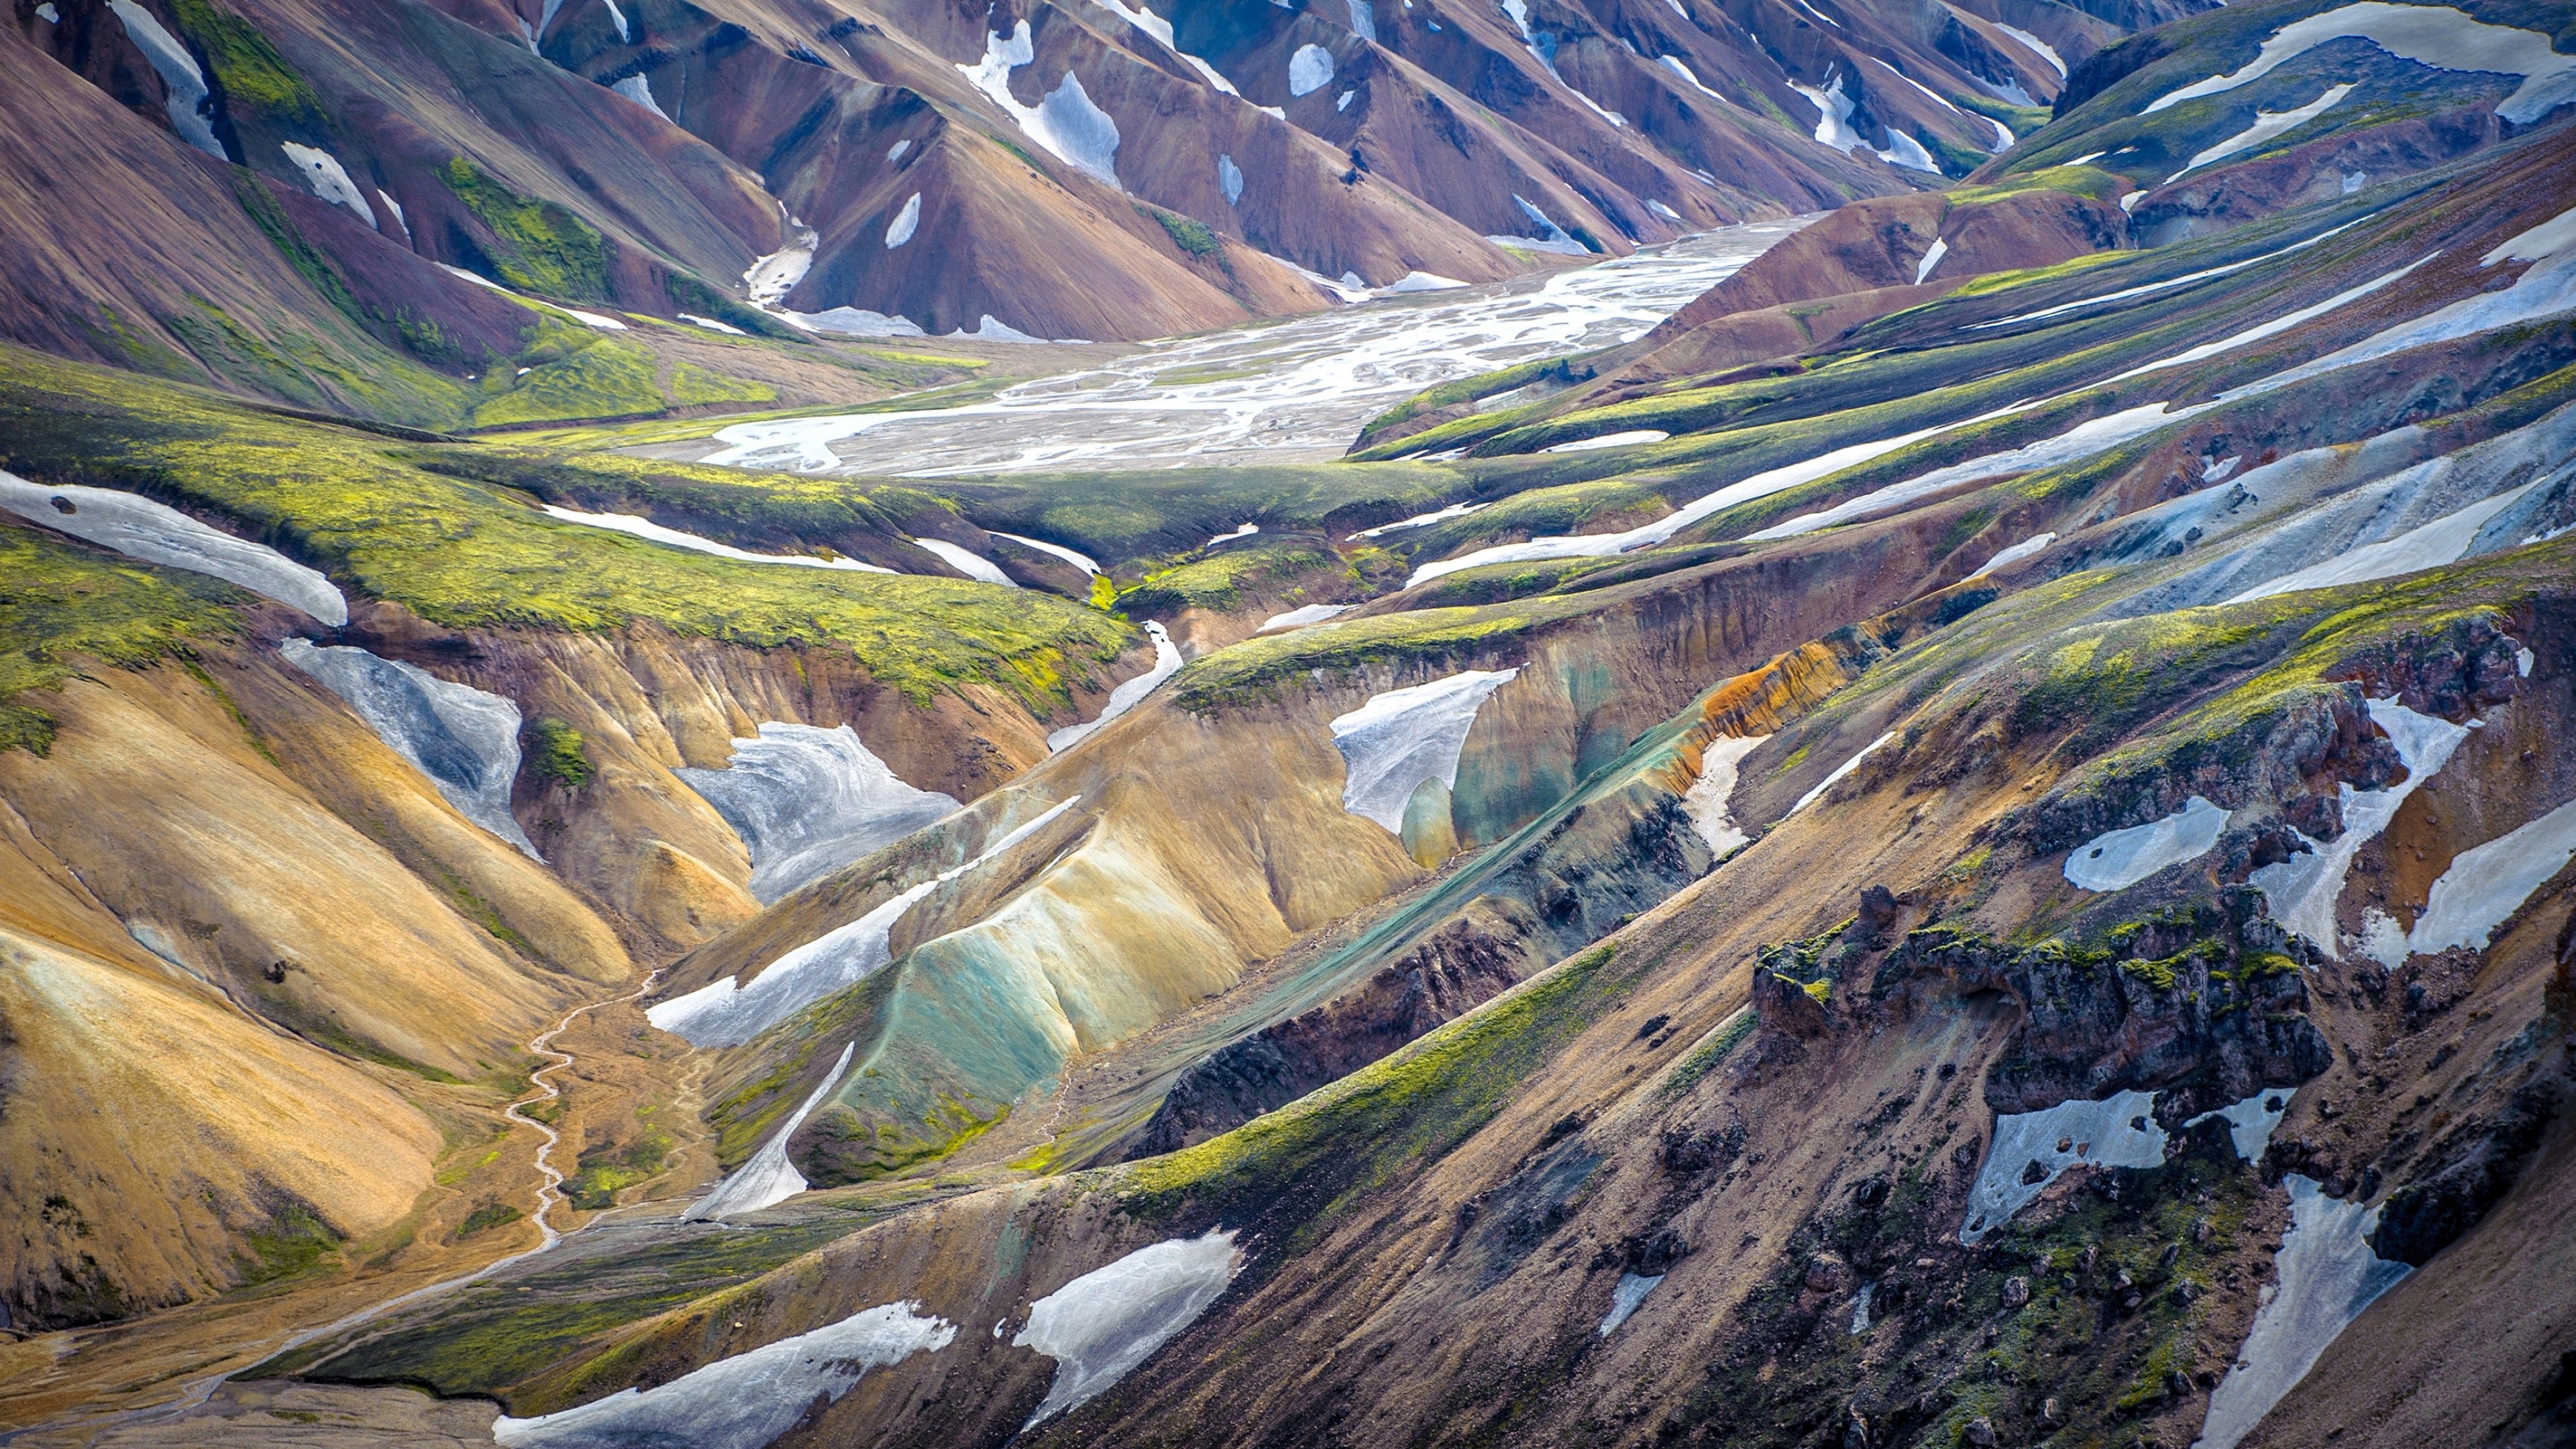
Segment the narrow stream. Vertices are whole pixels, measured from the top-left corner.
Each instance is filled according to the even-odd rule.
[[[507,1117],[537,1128],[544,1138],[535,1159],[540,1176],[533,1219],[542,1234],[538,1246],[500,1258],[470,1273],[428,1284],[353,1312],[317,1327],[291,1332],[264,1346],[256,1343],[238,1350],[249,1355],[245,1363],[189,1383],[178,1397],[165,1403],[108,1414],[59,1420],[0,1433],[0,1446],[29,1436],[167,1421],[204,1405],[219,1388],[246,1368],[313,1342],[363,1326],[397,1310],[477,1282],[554,1249],[567,1238],[550,1223],[551,1211],[564,1201],[560,1189],[567,1174],[553,1164],[552,1155],[562,1138],[554,1126],[526,1114],[525,1108],[562,1098],[562,1090],[547,1078],[574,1064],[575,1056],[551,1044],[579,1018],[603,1007],[636,1001],[656,987],[662,974],[657,968],[633,992],[577,1006],[526,1043],[530,1053],[553,1059],[530,1074],[531,1091],[504,1110]]]
[[[1370,417],[1420,390],[1524,362],[1630,342],[1805,223],[1797,219],[1724,228],[1592,266],[1483,285],[1386,297],[1298,317],[1159,342],[1103,364],[1021,382],[985,401],[957,407],[745,422],[720,429],[699,460],[743,467],[916,476],[1068,469],[1115,469],[1309,461],[1339,456]]]

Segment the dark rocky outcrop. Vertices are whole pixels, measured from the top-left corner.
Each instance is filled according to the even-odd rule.
[[[2085,947],[2054,939],[2024,948],[2009,947],[1942,926],[1913,932],[1881,964],[1875,990],[1883,996],[1922,976],[1943,977],[1963,992],[2004,991],[2021,1004],[2024,1020],[1985,1084],[1986,1101],[1999,1113],[2021,1112],[2130,1089],[2170,1092],[2164,1109],[2178,1118],[2238,1101],[2262,1087],[2296,1085],[2332,1065],[2327,1041],[2306,1013],[2307,993],[2288,933],[2268,918],[2259,890],[2230,888],[2218,904],[2192,907],[2112,929],[2101,946]]]
[[[1211,1137],[1280,1106],[1379,1058],[1517,983],[1531,968],[1526,942],[1517,935],[1494,930],[1464,913],[1350,993],[1215,1052],[1183,1072],[1129,1154],[1133,1157],[1155,1156]],[[1499,924],[1528,926],[1528,911],[1515,903],[1480,901]]]
[[[2370,1241],[2379,1257],[2421,1266],[2476,1225],[2519,1179],[2562,1105],[2563,1088],[2555,1079],[2542,1078],[2518,1088],[2501,1112],[2457,1126],[2437,1143],[2428,1172],[2389,1195]]]

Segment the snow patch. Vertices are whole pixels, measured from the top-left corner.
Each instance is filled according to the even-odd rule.
[[[2293,1219],[2275,1263],[2280,1283],[2263,1301],[2237,1360],[2213,1394],[2197,1449],[2233,1449],[2303,1377],[2342,1330],[2412,1270],[2408,1265],[2378,1259],[2367,1241],[2380,1213],[2357,1202],[2326,1197],[2315,1180],[2294,1173],[2285,1177]]]
[[[960,802],[945,794],[920,790],[897,778],[846,723],[833,729],[774,721],[758,724],[756,737],[734,739],[727,765],[721,769],[678,767],[672,772],[710,803],[742,839],[752,858],[751,890],[764,906],[957,810]]]
[[[1220,190],[1230,205],[1239,203],[1244,187],[1244,174],[1229,154],[1219,154],[1217,166]]]
[[[1009,38],[988,30],[987,52],[979,65],[958,67],[976,88],[989,97],[1044,149],[1116,190],[1122,190],[1113,166],[1120,137],[1114,120],[1090,101],[1078,76],[1068,69],[1059,85],[1034,107],[1020,105],[1010,90],[1010,72],[1035,60],[1028,22],[1023,18]]]
[[[2169,866],[2198,858],[2213,847],[2232,813],[2195,794],[2174,814],[2140,826],[2106,832],[2072,851],[2064,866],[2065,877],[2080,888],[2098,892],[2119,891]]]
[[[1959,1241],[1972,1245],[2009,1220],[2069,1168],[2081,1162],[2108,1167],[2156,1167],[2163,1163],[2167,1135],[2154,1119],[2154,1094],[2130,1089],[2100,1101],[2073,1099],[2036,1112],[1997,1115],[1992,1146],[1971,1194]],[[2036,1180],[2029,1180],[2032,1165],[2041,1170]]]
[[[2431,889],[2426,907],[2406,941],[2410,952],[2429,955],[2456,945],[2485,950],[2495,928],[2511,917],[2534,892],[2559,873],[2576,853],[2576,801],[2571,801],[2512,831],[2457,855]]]
[[[1719,94],[1705,85],[1686,62],[1677,56],[1667,54],[1659,57],[1659,63],[1681,77],[1694,88],[1714,99],[1724,99]]]
[[[109,8],[114,12],[127,34],[159,76],[165,87],[165,112],[177,134],[190,145],[221,160],[229,160],[211,128],[211,91],[192,54],[151,12],[133,0],[108,0]]]
[[[615,0],[603,0],[613,25],[621,43],[632,43],[632,37],[627,20]]]
[[[417,768],[463,816],[535,859],[543,860],[509,810],[511,788],[519,767],[520,710],[510,699],[440,679],[411,664],[385,659],[357,647],[317,647],[308,640],[291,637],[279,644],[280,656],[342,698],[386,744]]]
[[[2008,546],[1998,551],[1974,572],[1971,577],[1990,574],[2045,550],[2058,537],[2054,531],[2047,531]]]
[[[819,313],[783,312],[779,314],[787,321],[806,330],[840,335],[873,338],[926,336],[924,328],[904,317],[887,315],[870,310],[841,306]],[[836,461],[825,451],[826,460],[819,465],[828,468]]]
[[[889,250],[901,247],[913,238],[919,226],[921,195],[917,191],[907,199],[885,232],[885,245]]]
[[[2545,33],[2483,23],[2453,7],[2363,1],[2294,21],[2268,37],[2255,59],[2240,69],[2179,88],[2148,104],[2141,114],[2152,114],[2188,99],[2223,93],[2253,82],[2309,50],[2337,39],[2361,38],[2402,59],[2437,69],[2517,75],[2524,83],[2496,109],[2499,117],[2524,126],[2576,96],[2576,56],[2557,55]]]
[[[688,312],[680,312],[676,314],[678,320],[700,328],[726,335],[741,337],[749,335],[743,330],[719,320]]]
[[[849,1068],[855,1049],[855,1041],[846,1044],[831,1072],[743,1165],[683,1212],[682,1221],[719,1221],[764,1209],[806,1191],[809,1184],[786,1156],[789,1140],[815,1108],[827,1097]]]
[[[1345,541],[1352,541],[1379,537],[1391,532],[1424,526],[1473,513],[1491,505],[1483,502],[1451,504],[1440,509],[1353,533]]]
[[[611,87],[615,92],[656,115],[668,123],[671,119],[658,104],[651,91],[648,77],[642,72],[619,79]]]
[[[1486,238],[1492,244],[1525,250],[1589,258],[1591,251],[1568,233],[1539,207],[1516,193],[1512,198],[1518,209],[1538,231],[1536,236],[1508,235],[1491,235]]]
[[[1495,671],[1468,670],[1420,685],[1374,694],[1358,709],[1331,719],[1329,729],[1347,768],[1343,807],[1400,835],[1407,806],[1422,783],[1436,779],[1444,789],[1454,789],[1461,752],[1482,703],[1519,672],[1516,668]]]
[[[733,1046],[747,1042],[810,1005],[865,980],[892,962],[891,931],[911,907],[933,890],[998,857],[1079,803],[1079,794],[1054,806],[988,845],[973,859],[898,893],[856,919],[778,956],[745,986],[739,976],[723,978],[697,990],[647,1008],[648,1021],[657,1028],[676,1033],[697,1046]]]
[[[1643,1275],[1627,1272],[1622,1274],[1614,1290],[1612,1305],[1598,1327],[1599,1336],[1606,1338],[1630,1318],[1646,1298],[1664,1279],[1664,1275]]]
[[[1548,447],[1544,451],[1551,454],[1589,451],[1665,441],[1670,435],[1666,431],[1654,429],[1624,431],[1590,437]]]
[[[2229,1124],[2231,1144],[2241,1160],[2255,1161],[2261,1158],[2273,1133],[2284,1118],[2295,1088],[2277,1088],[2259,1091],[2237,1102],[2187,1120],[2182,1124],[2185,1130],[2209,1119],[2223,1120]]]
[[[1161,622],[1147,621],[1143,627],[1154,645],[1155,659],[1148,671],[1115,686],[1105,707],[1096,719],[1058,729],[1050,734],[1047,741],[1050,754],[1061,753],[1132,709],[1182,667],[1183,659]]]
[[[1379,38],[1374,20],[1373,8],[1369,0],[1346,0],[1351,20],[1351,30],[1361,39],[1373,42]]]
[[[44,488],[0,469],[0,508],[43,526],[143,561],[218,578],[296,609],[334,628],[348,622],[345,598],[324,575],[258,543],[227,534],[163,504],[124,491],[73,485]]]
[[[49,24],[60,24],[60,14],[55,4],[50,0],[45,0],[36,10],[37,16]]]
[[[1803,794],[1792,806],[1788,814],[1794,815],[1823,797],[1831,788],[1856,770],[1865,759],[1897,738],[1896,730],[1889,730],[1875,739],[1837,767],[1815,786]]]
[[[1328,85],[1334,74],[1334,60],[1331,52],[1321,45],[1309,43],[1301,46],[1291,55],[1288,68],[1288,81],[1292,97],[1301,97]]]
[[[886,160],[889,165],[897,164],[913,145],[911,138],[904,138],[896,141],[886,154]]]
[[[1022,1431],[1103,1393],[1197,1319],[1225,1290],[1241,1267],[1244,1255],[1234,1246],[1235,1232],[1219,1228],[1194,1239],[1175,1239],[1145,1247],[1077,1278],[1031,1305],[1029,1320],[1011,1342],[1054,1358],[1058,1365],[1047,1395]]]
[[[1947,255],[1946,239],[1936,238],[1917,264],[1914,277],[1916,284],[1924,283]]]
[[[2485,523],[2537,487],[2535,482],[2477,502],[2444,517],[2379,542],[2350,549],[2320,563],[2281,576],[2237,594],[2224,602],[2234,604],[2301,590],[2372,581],[2445,565],[2465,557]]]
[[[2570,208],[2548,220],[2518,233],[2482,255],[2480,267],[2492,266],[2507,260],[2540,261],[2576,247],[2576,208]]]
[[[2367,713],[2388,734],[2408,772],[2406,780],[2381,789],[2356,792],[2348,782],[2339,786],[2344,831],[2331,844],[2300,835],[2309,852],[2252,871],[2247,880],[2265,892],[2275,919],[2331,956],[2341,959],[2335,908],[2356,852],[2383,831],[2405,799],[2442,768],[2470,728],[2416,712],[2389,698],[2366,700]]]
[[[1087,575],[1099,576],[1103,572],[1093,558],[1074,549],[1034,538],[996,530],[989,530],[993,535],[1063,560],[1083,570]]]
[[[543,512],[559,520],[619,532],[664,545],[746,562],[889,574],[896,571],[853,559],[755,553],[654,522],[650,518],[628,514],[583,512],[554,505],[543,505]]]
[[[342,206],[359,216],[373,229],[380,229],[375,213],[363,194],[339,160],[327,151],[289,141],[281,143],[281,148],[315,195],[326,202]]]
[[[2001,22],[1992,22],[2001,31],[2030,49],[2055,71],[2061,81],[2067,76],[2067,67],[2061,55],[2049,44],[2030,32]]]
[[[2356,87],[2351,83],[2340,83],[2330,87],[2316,101],[2284,112],[2257,111],[2253,122],[2243,130],[2193,155],[2185,166],[2166,178],[2164,184],[2170,184],[2190,172],[2219,160],[2245,152],[2296,129],[2319,116],[2345,98]]]
[[[1204,550],[1237,539],[1257,535],[1260,530],[1257,522],[1246,522],[1230,532],[1213,536],[1200,547]]]
[[[1683,794],[1683,808],[1694,829],[1720,861],[1750,842],[1750,835],[1737,825],[1731,814],[1731,796],[1737,784],[1741,762],[1770,735],[1722,736],[1710,741],[1703,749],[1699,775]]]
[[[1979,456],[1902,480],[1828,508],[1800,515],[1746,535],[1747,541],[1764,541],[1795,536],[1889,510],[1964,482],[2055,467],[2087,458],[2187,416],[2189,412],[2169,412],[2166,403],[2152,403],[2083,422],[2061,434],[2016,448]]]
[[[918,1352],[939,1352],[955,1340],[955,1327],[940,1317],[918,1315],[916,1303],[900,1302],[868,1309],[833,1324],[717,1361],[648,1391],[630,1388],[572,1409],[524,1419],[502,1416],[491,1426],[495,1441],[512,1449],[622,1449],[641,1444],[685,1444],[694,1449],[762,1449],[803,1422],[817,1399],[835,1403],[871,1369],[890,1366]]]
[[[1306,627],[1332,618],[1355,606],[1344,604],[1315,604],[1300,607],[1271,616],[1260,625],[1255,633],[1268,633]]]
[[[2464,297],[2407,322],[2395,324],[2344,348],[2254,383],[2218,394],[2222,403],[2258,392],[2273,390],[2322,373],[2367,362],[2399,352],[2509,326],[2516,326],[2576,309],[2576,252],[2559,252],[2530,267],[2509,287]],[[2364,286],[2372,290],[2411,268]],[[2331,301],[2348,300],[2352,293]]]
[[[1019,587],[1000,567],[991,561],[956,544],[933,538],[917,538],[910,540],[914,545],[932,554],[972,579],[1015,589]]]
[[[1132,9],[1119,0],[1094,0],[1103,7],[1111,10],[1160,42],[1174,54],[1197,70],[1213,89],[1225,95],[1240,95],[1233,83],[1205,59],[1178,49],[1171,22],[1142,4]]]

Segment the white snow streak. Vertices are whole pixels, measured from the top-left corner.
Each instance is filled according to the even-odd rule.
[[[773,1132],[743,1165],[685,1211],[683,1221],[719,1221],[764,1209],[808,1190],[808,1183],[787,1157],[789,1139],[845,1075],[855,1051],[855,1041],[846,1044],[831,1072]]]
[[[1792,806],[1788,814],[1794,815],[1823,797],[1831,788],[1856,770],[1865,759],[1897,738],[1897,731],[1892,729],[1876,738],[1833,770],[1815,786],[1803,794]]]
[[[1143,626],[1154,646],[1155,660],[1147,672],[1116,685],[1103,711],[1095,719],[1056,730],[1047,737],[1050,754],[1061,753],[1132,709],[1182,667],[1183,659],[1161,622],[1149,621]]]
[[[2576,97],[2576,57],[2556,54],[2546,33],[2481,23],[2457,8],[2364,1],[2294,21],[2271,35],[2254,60],[2240,69],[2177,89],[2150,103],[2141,114],[2151,114],[2188,99],[2230,91],[2258,79],[2310,49],[2337,39],[2363,37],[2394,56],[2434,68],[2518,75],[2524,83],[2496,109],[2500,118],[2527,125],[2554,107]]]
[[[921,193],[915,192],[907,199],[885,233],[885,245],[889,250],[901,247],[913,238],[918,228],[921,208]]]
[[[1683,794],[1683,808],[1694,829],[1720,860],[1749,843],[1750,837],[1731,816],[1731,796],[1738,782],[1740,764],[1752,751],[1771,737],[1767,735],[1717,737],[1704,746],[1699,775]]]
[[[685,1444],[694,1449],[761,1449],[803,1422],[817,1399],[835,1403],[871,1369],[895,1364],[917,1352],[938,1352],[955,1340],[955,1327],[942,1318],[919,1316],[913,1302],[872,1307],[839,1322],[712,1363],[650,1390],[627,1389],[573,1409],[525,1419],[502,1416],[491,1426],[495,1441],[512,1449],[626,1449],[645,1444]]]
[[[2407,779],[2388,787],[2358,792],[2347,782],[2339,785],[2343,831],[2331,844],[2299,835],[2310,851],[2252,871],[2247,880],[2265,892],[2275,919],[2331,956],[2341,958],[2336,909],[2352,860],[2360,847],[2383,832],[2403,801],[2437,772],[2466,737],[2469,727],[2418,713],[2388,698],[2365,701],[2369,715],[2389,736],[2408,772]]]
[[[1079,1277],[1032,1304],[1027,1323],[1011,1342],[1058,1360],[1047,1397],[1024,1425],[1024,1430],[1105,1392],[1198,1318],[1222,1294],[1244,1261],[1232,1230],[1214,1229],[1198,1238],[1170,1240],[1143,1248]]]
[[[1375,694],[1359,708],[1329,721],[1334,744],[1346,763],[1344,810],[1371,820],[1400,835],[1409,803],[1423,783],[1436,780],[1444,789],[1454,789],[1461,752],[1483,702],[1519,672],[1516,668],[1495,671],[1468,670],[1420,685]]]
[[[911,542],[975,580],[1015,589],[1019,587],[999,566],[959,545],[934,538],[914,538]]]
[[[326,202],[342,206],[355,213],[373,229],[380,229],[375,213],[363,194],[339,160],[327,150],[281,141],[281,148],[315,195]]]
[[[2366,1239],[2379,1214],[2356,1201],[2327,1198],[2315,1180],[2293,1173],[2285,1178],[2292,1205],[2292,1223],[2276,1262],[2280,1284],[2264,1300],[2233,1367],[2213,1394],[2197,1449],[2232,1449],[2304,1376],[2340,1332],[2372,1302],[2412,1271],[2407,1265],[2378,1259]]]
[[[416,666],[353,647],[317,648],[308,640],[291,636],[280,644],[281,657],[340,696],[388,746],[412,764],[466,818],[535,859],[543,860],[510,811],[511,788],[520,762],[521,711],[507,698],[433,676]]]
[[[324,575],[258,543],[223,532],[163,504],[118,490],[72,485],[47,488],[0,469],[0,508],[43,526],[143,561],[218,578],[296,609],[334,628],[348,622],[345,598]]]
[[[2494,929],[2513,915],[2528,898],[2576,857],[2576,801],[2572,801],[2512,831],[2459,854],[2432,887],[2424,913],[2417,920],[2406,944],[2412,953],[2431,954],[2455,945],[2486,949]]]
[[[133,0],[107,0],[128,35],[165,84],[165,112],[179,136],[189,144],[221,160],[228,159],[210,124],[211,91],[191,52],[159,22],[151,12]]]
[[[2121,890],[2170,866],[2197,858],[2213,847],[2232,813],[2195,794],[2180,811],[2147,824],[2104,833],[2071,852],[2064,866],[2065,877],[2074,884],[2089,891],[2104,892]]]
[[[626,534],[660,544],[746,562],[889,574],[896,571],[849,558],[828,558],[798,555],[777,555],[752,552],[657,523],[640,515],[586,512],[545,504],[542,510],[555,519]]]
[[[1034,107],[1021,105],[1011,93],[1010,72],[1035,60],[1028,22],[1023,18],[1008,39],[997,32],[987,32],[987,51],[979,65],[958,67],[976,88],[989,97],[1044,149],[1114,189],[1121,189],[1113,164],[1120,137],[1114,120],[1092,103],[1077,76],[1068,68],[1060,84]]]

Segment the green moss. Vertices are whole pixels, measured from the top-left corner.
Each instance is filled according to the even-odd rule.
[[[538,345],[522,357],[540,358],[523,376],[505,379],[498,368],[486,384],[509,389],[474,408],[471,420],[478,429],[566,419],[660,413],[669,405],[656,381],[657,361],[651,352],[636,344],[599,336],[586,328],[547,319],[538,324]]]
[[[597,769],[588,754],[581,733],[565,721],[550,717],[540,719],[530,728],[531,746],[526,767],[537,777],[576,791],[591,783]]]
[[[1659,1087],[1659,1093],[1668,1100],[1683,1095],[1725,1060],[1734,1049],[1750,1037],[1758,1025],[1758,1018],[1748,1006],[1733,1013],[1675,1063]]]
[[[170,9],[183,35],[205,56],[215,86],[228,110],[237,116],[245,109],[257,110],[269,121],[319,134],[330,124],[318,94],[254,25],[204,0],[171,0]]]
[[[1255,699],[1286,679],[1314,671],[1345,672],[1364,666],[1453,657],[1464,652],[1488,650],[1527,631],[1537,620],[1533,615],[1497,610],[1456,608],[1423,610],[1325,624],[1277,636],[1259,637],[1206,657],[1185,668],[1173,685],[1176,701],[1192,709]]]
[[[186,652],[194,641],[231,636],[240,626],[234,607],[250,596],[220,581],[113,558],[35,532],[12,519],[0,524],[0,751],[22,747],[42,756],[53,740],[52,718],[19,696],[60,688],[85,661],[116,667],[139,667]]]
[[[275,1215],[265,1229],[242,1234],[255,1257],[236,1261],[244,1286],[261,1285],[308,1274],[323,1265],[324,1259],[334,1254],[341,1241],[311,1209],[297,1205]]]
[[[1567,960],[1399,1050],[1289,1105],[1206,1142],[1116,1170],[1111,1181],[1131,1212],[1151,1219],[1172,1214],[1188,1204],[1294,1214],[1300,1221],[1287,1247],[1293,1253],[1344,1205],[1445,1152],[1493,1118],[1513,1090],[1627,993],[1634,973],[1608,971],[1619,951],[1606,943]]]
[[[509,458],[474,445],[412,445],[261,413],[174,386],[0,348],[0,464],[28,476],[144,490],[235,520],[250,535],[274,540],[364,595],[393,601],[446,628],[528,627],[589,632],[644,624],[755,647],[846,647],[874,678],[919,702],[966,681],[992,682],[1042,714],[1070,701],[1064,689],[1030,682],[1113,660],[1134,635],[1127,625],[1074,601],[958,580],[778,568],[711,557],[548,518],[508,488]],[[440,460],[499,475],[494,482],[472,481],[422,466]],[[744,475],[749,494],[762,491],[758,475]]]
[[[442,181],[491,232],[498,250],[491,259],[502,279],[517,289],[550,296],[608,301],[608,241],[569,210],[551,201],[521,196],[464,157],[453,158],[439,173]]]
[[[680,406],[706,406],[726,403],[775,401],[776,390],[765,383],[718,373],[682,360],[674,365],[668,391],[670,403]]]
[[[491,1200],[478,1205],[460,1224],[452,1236],[453,1240],[462,1241],[521,1219],[524,1214],[517,1208]]]
[[[2028,137],[2047,125],[2053,119],[2051,109],[2044,107],[2015,105],[1977,93],[1960,93],[1951,97],[1958,106],[1973,113],[2000,120],[2013,131],[2017,140]]]
[[[1244,607],[1247,592],[1276,592],[1303,576],[1321,573],[1340,574],[1341,558],[1318,543],[1283,542],[1231,547],[1171,568],[1147,574],[1142,582],[1118,595],[1116,607],[1133,617],[1166,617],[1194,608],[1230,613]]]
[[[673,1145],[667,1136],[649,1131],[627,1143],[606,1143],[585,1150],[578,1160],[576,1172],[563,1183],[563,1195],[574,1207],[591,1212],[614,1207],[617,1194],[659,1175]]]
[[[1176,246],[1189,256],[1200,258],[1216,255],[1222,248],[1217,235],[1205,223],[1161,209],[1140,206],[1136,209],[1157,221]]]

